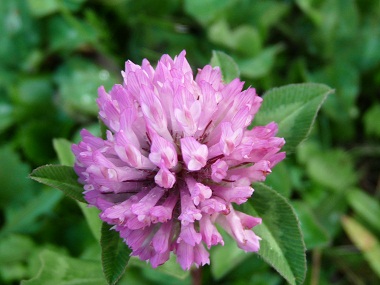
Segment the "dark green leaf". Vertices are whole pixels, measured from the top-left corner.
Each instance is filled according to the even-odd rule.
[[[68,196],[80,202],[86,203],[83,197],[83,189],[82,185],[77,182],[78,178],[72,167],[60,165],[46,165],[40,167],[36,169],[30,174],[30,178],[31,178],[39,182],[60,190],[64,192]]]
[[[254,184],[254,197],[242,206],[244,212],[254,216],[262,217],[262,224],[254,228],[254,231],[261,237],[259,255],[276,270],[291,284],[302,284],[304,280],[306,272],[306,262],[305,247],[298,219],[291,205],[280,194],[268,187],[262,184]]]
[[[62,196],[61,192],[49,191],[40,192],[39,195],[30,200],[22,207],[15,209],[9,209],[12,210],[4,226],[0,232],[2,236],[11,232],[25,232],[31,229],[31,225],[36,225],[36,219],[43,214],[50,212],[54,206],[58,203]]]
[[[310,131],[320,108],[327,97],[333,90],[327,86],[320,84],[309,83],[305,84],[294,84],[270,90],[264,94],[264,100],[262,105],[253,122],[254,125],[264,125],[273,121],[278,124],[279,130],[277,136],[285,138],[286,142],[284,150],[288,152],[294,150],[296,146],[306,138]]]
[[[131,251],[127,245],[123,242],[118,232],[111,230],[111,226],[105,223],[103,223],[101,231],[101,238],[100,242],[102,250],[102,261],[103,271],[105,276],[108,283],[113,285],[117,283],[124,273],[129,260]]]

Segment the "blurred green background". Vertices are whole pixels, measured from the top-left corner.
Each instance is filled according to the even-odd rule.
[[[43,164],[57,163],[53,138],[63,138],[78,142],[78,132],[83,126],[98,134],[96,97],[98,86],[103,85],[107,88],[121,81],[120,71],[128,58],[139,65],[144,57],[154,64],[164,52],[173,56],[186,49],[188,59],[194,70],[209,63],[213,50],[225,51],[237,62],[246,85],[255,87],[260,94],[273,87],[300,82],[323,82],[337,90],[324,105],[308,140],[275,169],[265,182],[290,200],[299,216],[308,252],[308,272],[305,284],[380,284],[380,35],[380,1],[376,0],[259,0],[6,0],[0,2],[0,280],[0,284],[15,284],[38,275],[42,264],[43,272],[52,274],[59,262],[80,266],[81,262],[94,262],[94,272],[98,271],[99,249],[76,203],[65,197],[60,192],[33,182],[27,178],[32,169]],[[202,278],[203,284],[285,284],[280,276],[255,255],[229,255],[228,251],[221,251],[211,267],[204,267]],[[120,284],[191,284],[190,275],[154,270],[137,262],[132,262]],[[43,268],[44,261],[50,266]]]

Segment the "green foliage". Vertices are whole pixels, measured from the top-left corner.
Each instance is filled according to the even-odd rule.
[[[120,237],[116,231],[112,230],[110,226],[105,223],[103,223],[101,230],[101,238],[100,242],[102,250],[102,261],[103,271],[107,281],[107,283],[113,285],[117,283],[124,273],[125,270],[130,257],[130,253],[132,252]]]
[[[58,284],[56,285],[71,284],[75,280],[75,284],[86,285],[104,285],[104,279],[102,275],[101,266],[99,261],[85,260],[81,260],[74,258],[68,257],[60,253],[48,250],[43,250],[40,255],[41,267],[37,275],[33,278],[27,281],[22,281],[21,285],[39,285]]]
[[[294,151],[295,147],[309,134],[316,117],[317,113],[327,96],[333,92],[329,87],[322,85],[308,83],[308,84],[291,85],[273,89],[264,94],[264,100],[262,105],[253,122],[253,125],[265,125],[273,121],[277,123],[279,129],[278,136],[285,138],[286,143],[284,150],[290,152]]]
[[[267,186],[258,186],[252,200],[244,207],[265,221],[258,229],[263,239],[261,252],[263,256],[244,253],[225,237],[225,246],[212,248],[211,265],[202,268],[203,284],[279,284],[300,282],[304,265],[290,265],[287,245],[274,235],[276,224],[266,222],[284,211],[280,221],[286,225],[293,224],[297,237],[299,232],[297,218],[310,257],[305,284],[376,284],[380,281],[378,246],[380,238],[379,205],[380,114],[379,108],[380,60],[380,1],[329,0],[265,1],[235,0],[143,0],[139,1],[121,0],[13,0],[0,2],[0,184],[0,284],[17,284],[24,278],[23,284],[69,284],[75,279],[78,284],[106,284],[100,262],[101,225],[97,210],[84,205],[83,190],[71,168],[74,161],[70,148],[70,141],[78,141],[79,130],[85,127],[97,135],[102,135],[98,125],[96,100],[98,86],[103,85],[108,89],[115,83],[121,83],[120,71],[127,58],[138,64],[145,56],[154,64],[164,52],[174,56],[184,49],[194,70],[210,62],[214,66],[220,66],[226,82],[240,75],[244,81],[266,97],[263,105],[253,124],[261,124],[278,120],[279,134],[286,139],[287,158],[272,170],[265,183],[274,190],[262,191]],[[118,284],[191,284],[191,274],[180,270],[174,258],[157,270],[132,257]],[[31,169],[48,164],[35,170],[29,177],[58,189],[82,202],[74,203],[60,192],[28,179]],[[264,198],[279,206],[271,212],[262,205]],[[108,281],[116,280],[123,270],[109,270]],[[286,279],[281,279],[264,260],[274,265]],[[276,258],[271,257],[269,242],[276,244]],[[319,85],[299,84],[318,81]],[[55,166],[58,154],[59,163],[66,166]],[[277,226],[287,232],[289,227]]]
[[[220,67],[223,76],[223,80],[227,83],[238,77],[240,73],[238,68],[234,60],[229,56],[223,52],[217,51],[213,51],[212,57],[211,60],[211,65]]]
[[[68,196],[80,202],[85,203],[82,192],[83,192],[83,188],[81,184],[79,184],[77,180],[77,176],[72,167],[60,165],[45,165],[47,166],[42,166],[36,169],[30,174],[30,178],[31,178],[39,182],[60,190],[64,192]]]
[[[306,262],[305,247],[298,219],[291,205],[279,194],[270,188],[262,184],[254,184],[255,191],[253,199],[249,199],[249,203],[243,204],[242,208],[244,212],[254,216],[258,216],[262,218],[262,224],[256,227],[255,231],[261,238],[259,254],[262,258],[272,266],[286,279],[289,284],[302,284],[304,280],[306,272]]]

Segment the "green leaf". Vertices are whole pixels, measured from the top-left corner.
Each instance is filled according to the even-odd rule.
[[[30,174],[30,178],[44,184],[60,190],[64,192],[68,196],[80,202],[86,203],[82,194],[83,188],[81,184],[79,184],[77,180],[78,178],[75,172],[72,167],[60,165],[46,165],[40,167],[36,169]]]
[[[286,143],[283,149],[288,152],[294,151],[295,147],[306,138],[310,132],[318,111],[329,94],[333,93],[332,89],[325,85],[312,83],[304,84],[293,84],[273,89],[264,94],[264,98],[263,103],[253,122],[254,125],[265,125],[273,121],[277,123],[279,127],[278,137],[285,137]]]
[[[20,280],[29,276],[31,263],[37,262],[36,257],[37,246],[34,243],[30,237],[22,235],[15,234],[11,234],[6,237],[1,239],[0,246],[0,280],[5,281],[6,284],[11,284],[11,280],[15,282]]]
[[[380,205],[379,201],[367,194],[362,190],[357,189],[353,189],[348,192],[347,197],[348,202],[358,216],[363,219],[364,222],[375,229],[380,233]]]
[[[215,67],[215,66],[219,66],[221,70],[223,78],[223,80],[227,83],[233,80],[234,79],[239,77],[239,71],[238,67],[232,58],[223,52],[219,51],[213,51],[211,61],[211,65]]]
[[[263,239],[260,242],[260,249],[258,253],[262,258],[276,270],[291,284],[302,284],[304,280],[306,272],[306,265],[305,246],[298,219],[291,205],[282,196],[272,189],[260,183],[254,185],[255,192],[253,198],[249,202],[242,205],[243,211],[253,216],[257,216],[262,218],[262,224],[254,228],[255,233]]]
[[[73,166],[75,161],[75,157],[71,149],[72,142],[71,142],[66,139],[62,138],[56,138],[58,139],[53,139],[53,145],[56,152],[58,156],[59,161],[62,165],[69,166]]]
[[[306,167],[307,172],[310,178],[324,186],[336,191],[340,191],[345,190],[349,187],[353,186],[357,181],[357,176],[351,157],[347,153],[342,150],[338,149],[331,149],[333,150],[323,151],[321,150],[317,155],[309,157]]]
[[[104,277],[102,276],[100,263],[96,261],[84,260],[69,257],[65,256],[61,253],[57,253],[49,250],[43,250],[40,256],[41,262],[41,266],[40,270],[36,276],[29,280],[21,282],[21,285],[67,285],[71,284],[82,285],[104,285]]]
[[[102,250],[102,261],[103,271],[106,278],[108,284],[117,284],[118,280],[121,278],[125,271],[129,260],[131,251],[127,245],[123,242],[118,232],[111,230],[111,226],[105,223],[103,223],[101,231],[101,238],[100,242]]]
[[[97,89],[98,91],[99,86],[104,86],[106,90],[110,89],[116,80],[107,70],[103,69],[89,61],[81,58],[73,57],[62,65],[56,73],[55,76],[55,81],[58,83],[60,96],[65,109],[74,116],[87,115],[96,115],[99,110],[96,101],[98,94]]]
[[[185,0],[184,3],[184,8],[187,13],[193,17],[203,25],[207,25],[209,23],[214,19],[221,13],[237,1],[231,0]]]
[[[361,251],[371,267],[380,278],[380,243],[376,236],[369,231],[361,224],[353,218],[347,216],[342,217],[342,223],[345,230],[349,237],[352,241]]]
[[[321,225],[316,218],[314,213],[311,210],[306,203],[300,202],[293,202],[292,204],[299,218],[302,231],[305,243],[308,250],[315,248],[320,248],[326,246],[330,240],[328,232]]]
[[[258,78],[263,77],[269,73],[275,62],[276,55],[283,50],[283,46],[280,44],[270,47],[266,48],[259,53],[255,57],[241,58],[235,58],[242,75],[251,78]]]
[[[28,0],[28,3],[30,11],[32,15],[38,17],[42,17],[53,13],[58,11],[60,6],[60,4],[58,0]]]

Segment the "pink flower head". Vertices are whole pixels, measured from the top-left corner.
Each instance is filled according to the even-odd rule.
[[[258,251],[260,238],[252,231],[253,227],[261,223],[261,219],[249,216],[234,209],[233,204],[241,204],[247,201],[254,191],[250,184],[256,181],[263,181],[274,166],[285,157],[285,152],[279,152],[285,139],[276,137],[277,125],[273,123],[248,130],[247,126],[251,123],[262,102],[252,87],[242,92],[243,84],[238,78],[227,84],[222,81],[220,69],[208,65],[199,70],[195,78],[183,52],[173,59],[164,54],[155,69],[144,59],[140,67],[127,60],[122,74],[124,81],[122,85],[116,85],[107,93],[103,87],[99,87],[99,115],[108,128],[107,139],[96,138],[86,130],[81,131],[82,141],[71,148],[76,156],[75,170],[79,177],[79,182],[84,184],[84,195],[87,202],[101,210],[100,218],[113,226],[132,250],[132,254],[150,262],[154,268],[165,263],[172,252],[176,253],[178,262],[185,269],[210,263],[208,248],[225,242],[215,225],[218,224],[235,239],[239,247],[248,252]]]

